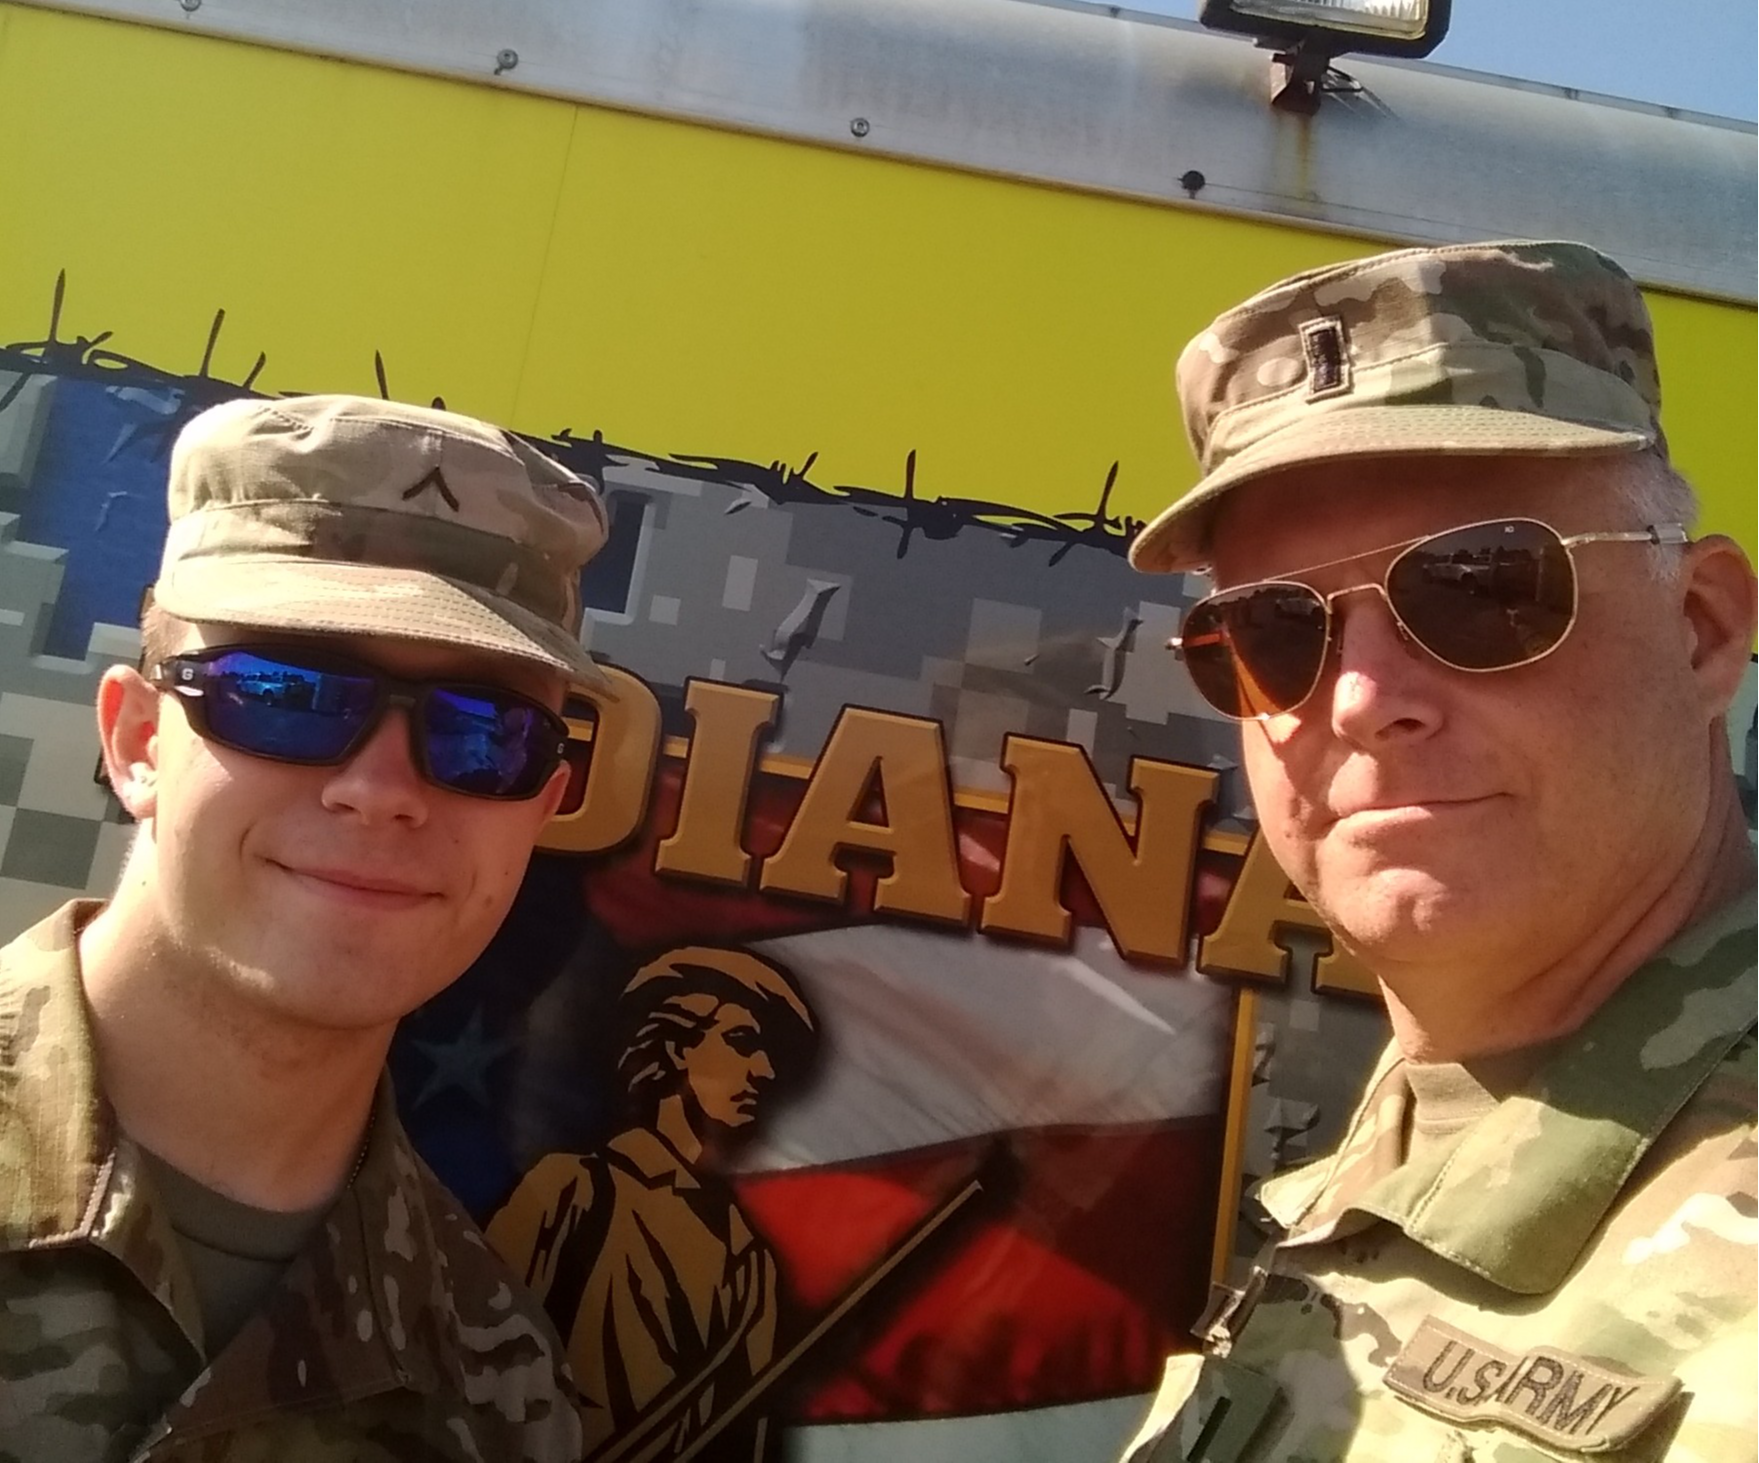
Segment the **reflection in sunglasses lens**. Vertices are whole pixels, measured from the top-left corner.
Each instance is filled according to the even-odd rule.
[[[179,674],[179,686],[200,691],[191,708],[201,732],[215,741],[253,755],[308,765],[334,765],[353,753],[380,714],[387,682],[416,694],[411,724],[416,761],[435,784],[461,793],[494,798],[528,798],[540,790],[556,764],[563,729],[544,709],[514,692],[485,687],[405,683],[372,673],[288,661],[240,648],[188,658]]]
[[[1573,621],[1575,596],[1573,571],[1567,551],[1553,532],[1538,523],[1510,522],[1478,526],[1439,536],[1407,551],[1388,569],[1387,588],[1393,606],[1413,636],[1441,660],[1459,669],[1489,670],[1517,666],[1545,654],[1559,643]]]
[[[295,761],[326,762],[340,757],[371,715],[377,697],[372,679],[293,665],[243,652],[222,655],[208,664],[204,682],[203,711],[209,729],[217,740],[255,754]]]
[[[1296,584],[1266,584],[1219,595],[1192,609],[1182,633],[1182,648],[1199,690],[1211,704],[1232,717],[1245,718],[1290,709],[1308,696],[1323,667],[1326,639],[1326,610],[1317,595]]]
[[[456,790],[487,796],[517,795],[530,790],[539,773],[548,773],[542,753],[553,737],[543,719],[529,706],[481,694],[435,688],[426,698],[424,728],[429,768],[437,781]]]
[[[1509,520],[1466,527],[1422,540],[1394,558],[1384,580],[1389,603],[1409,634],[1436,658],[1460,670],[1494,670],[1519,666],[1542,657],[1559,644],[1574,622],[1576,589],[1570,554],[1554,531],[1537,521]],[[1295,582],[1270,582],[1223,591],[1191,608],[1181,628],[1180,649],[1199,692],[1218,710],[1239,720],[1291,710],[1304,702],[1322,675],[1328,648],[1328,612],[1317,591]]]

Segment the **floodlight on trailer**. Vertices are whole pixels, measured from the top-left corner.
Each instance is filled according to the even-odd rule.
[[[1428,55],[1440,44],[1449,26],[1451,0],[1203,0],[1198,19],[1207,28],[1253,36],[1261,46],[1275,51],[1272,103],[1286,110],[1313,112],[1327,89],[1332,60],[1340,54],[1355,53],[1415,58]]]

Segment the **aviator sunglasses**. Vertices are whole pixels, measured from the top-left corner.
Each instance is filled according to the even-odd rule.
[[[1638,531],[1580,533],[1566,537],[1537,519],[1511,518],[1474,523],[1292,572],[1306,574],[1357,558],[1397,550],[1381,578],[1323,594],[1292,577],[1244,584],[1210,595],[1190,607],[1174,640],[1202,697],[1229,719],[1248,720],[1296,710],[1312,695],[1322,677],[1333,634],[1335,600],[1369,589],[1381,595],[1403,634],[1443,664],[1461,671],[1493,672],[1531,664],[1552,653],[1569,634],[1577,619],[1577,582],[1572,553],[1583,545],[1605,543],[1687,544],[1689,535],[1679,524],[1653,525]]]
[[[154,685],[182,696],[193,728],[206,739],[255,756],[298,765],[324,766],[343,763],[363,745],[392,705],[408,711],[412,760],[426,781],[449,791],[486,799],[523,800],[539,794],[563,757],[569,731],[563,719],[535,700],[498,686],[447,681],[415,681],[396,678],[360,662],[278,648],[228,647],[169,657],[148,676]]]

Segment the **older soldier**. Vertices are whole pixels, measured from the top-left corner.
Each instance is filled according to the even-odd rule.
[[[1211,568],[1216,592],[1188,609],[1177,643],[1201,695],[1242,724],[1243,758],[1265,839],[1297,886],[1380,979],[1395,1035],[1334,1155],[1265,1183],[1260,1197],[1283,1231],[1241,1293],[1228,1295],[1200,1328],[1204,1354],[1172,1359],[1150,1420],[1128,1453],[1133,1460],[1511,1463],[1560,1458],[1751,1460],[1754,1456],[1754,862],[1723,726],[1754,637],[1754,575],[1739,547],[1719,535],[1691,539],[1692,495],[1666,458],[1650,322],[1636,287],[1614,263],[1581,244],[1508,243],[1399,252],[1288,279],[1219,318],[1181,357],[1178,386],[1204,478],[1137,538],[1132,562],[1150,572]]]
[[[597,676],[577,638],[579,570],[606,534],[596,492],[510,434],[457,415],[352,397],[230,402],[191,421],[171,455],[170,530],[144,633],[143,670],[111,669],[98,690],[98,726],[110,785],[140,826],[113,899],[72,903],[0,951],[0,1458],[22,1460],[575,1459],[581,1419],[553,1331],[407,1142],[382,1071],[395,1022],[460,975],[496,930],[564,785],[564,687]]]

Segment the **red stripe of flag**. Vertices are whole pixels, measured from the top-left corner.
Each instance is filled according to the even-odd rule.
[[[961,1232],[933,1270],[908,1278],[909,1294],[881,1301],[881,1314],[852,1317],[848,1336],[817,1370],[820,1381],[792,1392],[790,1411],[796,1421],[825,1422],[965,1414],[1088,1400],[1153,1389],[1167,1351],[1190,1349],[1188,1331],[1207,1293],[1207,1238],[1213,1226],[1222,1127],[1219,1117],[1129,1130],[1053,1131],[1010,1135],[1022,1186],[1004,1215],[983,1219]],[[732,1176],[745,1212],[776,1251],[797,1309],[809,1316],[821,1312],[977,1166],[990,1139],[974,1139],[859,1164]]]

